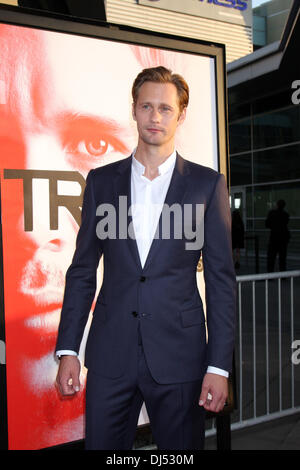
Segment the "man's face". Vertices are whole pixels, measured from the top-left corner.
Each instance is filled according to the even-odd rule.
[[[180,111],[176,86],[171,83],[164,83],[146,82],[140,87],[136,104],[133,107],[133,116],[137,123],[137,127],[139,136],[139,140],[148,145],[160,147],[172,148],[174,145],[175,134],[178,127],[183,123],[185,116],[185,108],[181,113]]]

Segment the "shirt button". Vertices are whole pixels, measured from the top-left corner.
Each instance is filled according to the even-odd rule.
[[[141,276],[140,278],[140,282],[145,282],[146,278],[145,276]]]
[[[135,318],[136,317],[138,316],[138,313],[135,311],[133,311],[132,314]]]

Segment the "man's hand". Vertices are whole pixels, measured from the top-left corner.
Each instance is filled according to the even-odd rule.
[[[61,357],[58,371],[56,379],[56,382],[59,390],[62,395],[72,395],[80,390],[80,383],[79,379],[80,369],[80,362],[77,356],[67,355]]]
[[[228,394],[228,379],[224,376],[212,373],[206,373],[203,380],[201,394],[199,400],[199,405],[204,407],[208,411],[219,413],[222,410],[226,401]]]

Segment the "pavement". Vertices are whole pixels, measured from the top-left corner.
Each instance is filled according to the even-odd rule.
[[[231,431],[231,450],[300,450],[300,413],[296,413],[291,415],[241,429]],[[240,268],[236,270],[236,275],[255,274],[256,272],[255,260],[252,258],[241,257]],[[217,450],[217,440],[216,436],[210,436],[206,438],[205,450]],[[299,269],[300,263],[291,257],[287,261],[287,270]],[[259,272],[266,272],[266,259],[260,259]]]
[[[241,429],[231,430],[230,440],[231,444],[229,451],[270,451],[277,450],[281,451],[300,450],[300,412],[280,418],[271,420],[267,422],[254,425]],[[156,446],[152,441],[151,433],[147,427],[145,427],[144,439],[141,433],[135,450],[156,450]],[[217,435],[206,436],[205,443],[205,451],[213,450],[217,452]]]
[[[231,431],[231,450],[278,450],[282,451],[287,450],[300,450],[300,413],[296,413],[291,415],[267,422],[259,424],[242,429]],[[206,438],[205,450],[217,450],[216,436],[210,436]]]
[[[300,413],[296,413],[291,415],[241,429],[231,431],[231,450],[300,450]],[[253,258],[249,258],[241,257],[241,267],[236,271],[236,275],[252,274],[256,274],[256,267]],[[216,436],[206,437],[206,444],[205,449],[210,450],[217,449]],[[299,269],[300,261],[292,258],[287,259],[287,270]],[[265,272],[265,260],[260,260],[260,272]]]

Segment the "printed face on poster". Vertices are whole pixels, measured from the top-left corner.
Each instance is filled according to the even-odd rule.
[[[136,124],[131,115],[131,88],[136,75],[145,67],[163,65],[184,76],[190,86],[190,102],[185,123],[179,129],[175,147],[184,158],[218,169],[215,66],[214,59],[204,55],[130,44],[122,42],[14,25],[0,24],[0,123],[1,197],[2,215],[7,384],[8,430],[10,449],[38,449],[84,438],[84,387],[86,372],[83,366],[81,375],[82,391],[74,398],[62,399],[54,385],[58,366],[54,351],[64,289],[64,277],[73,255],[80,218],[81,203],[87,174],[91,169],[128,157],[137,144]],[[88,323],[79,358],[83,360]],[[102,264],[100,262],[98,284],[100,288]],[[141,414],[140,423],[147,419]]]

